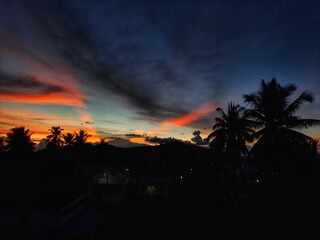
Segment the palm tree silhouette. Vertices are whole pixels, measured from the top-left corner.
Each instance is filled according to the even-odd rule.
[[[10,128],[11,132],[7,133],[6,143],[7,141],[6,147],[8,151],[17,152],[23,153],[32,152],[34,147],[34,143],[31,141],[30,137],[33,133],[30,132],[29,129],[25,129],[25,127],[16,127],[11,129]]]
[[[5,149],[5,138],[4,137],[0,137],[0,152],[3,152]]]
[[[50,146],[55,147],[53,148],[58,148],[63,146],[63,141],[61,137],[62,136],[61,132],[65,129],[60,128],[60,126],[53,126],[48,130],[52,133],[51,134],[47,136],[47,141],[49,142]]]
[[[239,105],[235,105],[233,102],[229,102],[227,112],[226,114],[223,109],[219,108],[216,109],[220,116],[220,117],[215,118],[215,123],[213,127],[213,131],[208,135],[209,145],[213,150],[220,152],[224,152],[227,156],[231,157],[236,157],[242,155],[240,154],[246,155],[248,152],[246,145],[246,142],[252,142],[252,135],[255,131],[252,129],[254,122],[247,118],[247,114],[244,108]]]
[[[313,140],[311,137],[292,129],[302,129],[318,125],[320,125],[320,120],[314,119],[303,119],[294,115],[304,102],[311,102],[315,99],[310,91],[303,91],[298,98],[290,103],[289,97],[296,91],[297,87],[293,84],[281,86],[274,77],[270,82],[261,81],[260,90],[256,93],[249,94],[243,96],[246,103],[250,104],[251,107],[248,111],[248,115],[255,121],[255,125],[261,129],[254,134],[254,138],[258,140],[251,151],[253,155],[260,155],[263,162],[264,166],[268,168],[268,172],[283,169],[285,164],[279,160],[281,159],[287,162],[289,154],[292,158],[296,158],[308,149]]]
[[[88,134],[85,130],[81,129],[80,128],[79,133],[75,132],[75,142],[74,140],[75,145],[79,146],[84,145],[89,137],[90,137],[92,136]]]
[[[245,109],[239,105],[236,105],[232,102],[228,102],[227,113],[221,108],[217,108],[217,112],[219,113],[220,117],[215,118],[215,123],[213,127],[213,131],[208,135],[209,145],[215,152],[222,162],[221,162],[222,172],[220,169],[221,179],[223,185],[222,189],[226,190],[226,197],[231,197],[228,195],[232,192],[237,193],[237,185],[235,177],[235,166],[241,155],[247,155],[248,151],[246,143],[253,141],[252,134],[254,133],[253,126],[253,121],[249,120]]]
[[[98,147],[99,146],[103,146],[108,145],[108,141],[104,138],[100,138],[99,142],[97,142]]]
[[[69,133],[69,131],[66,135],[62,135],[63,140],[65,145],[68,146],[72,146],[74,144],[75,138],[75,134]]]

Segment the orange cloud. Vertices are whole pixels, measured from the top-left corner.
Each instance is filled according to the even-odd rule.
[[[14,93],[0,93],[0,101],[5,102],[27,103],[38,104],[55,104],[73,106],[84,106],[84,99],[90,98],[84,94],[81,90],[79,81],[71,70],[66,66],[68,65],[56,61],[53,56],[46,62],[22,49],[15,49],[16,45],[12,48],[1,48],[1,54],[8,56],[28,69],[24,72],[22,77],[32,77],[32,80],[39,83],[48,84],[54,87],[58,87],[62,89],[61,92],[37,94],[32,94],[27,92],[19,93],[19,89]],[[51,62],[57,63],[59,64],[51,64]]]
[[[165,120],[161,125],[161,128],[159,129],[150,130],[147,135],[151,134],[155,135],[157,133],[163,133],[170,132],[174,126],[178,127],[187,126],[187,125],[200,119],[215,111],[218,106],[218,104],[217,103],[212,101],[201,106],[195,110],[189,113],[179,117]]]
[[[32,94],[10,93],[0,93],[0,101],[5,102],[25,103],[36,104],[44,105],[48,104],[52,105],[53,104],[64,105],[73,106],[84,107],[85,105],[83,99],[74,96],[70,94],[58,92],[58,93],[36,94]]]
[[[164,124],[169,124],[177,126],[183,126],[188,125],[188,124],[198,120],[198,119],[202,118],[215,111],[217,107],[217,104],[214,102],[210,102],[189,113],[182,116],[176,118],[172,118],[165,121]]]
[[[22,85],[22,89],[17,88],[10,92],[0,92],[0,102],[11,102],[25,104],[54,105],[64,105],[78,108],[74,110],[80,115],[72,118],[66,118],[34,112],[30,113],[23,111],[14,111],[0,110],[0,134],[6,134],[12,127],[19,126],[25,126],[35,133],[32,138],[38,140],[47,136],[49,133],[48,129],[52,126],[60,126],[65,129],[63,133],[77,131],[80,129],[86,130],[91,136],[88,141],[95,141],[99,139],[95,130],[92,126],[82,125],[83,122],[91,122],[91,115],[85,111],[85,99],[90,99],[81,89],[81,83],[72,70],[65,64],[51,55],[43,60],[35,55],[28,52],[22,49],[15,49],[15,45],[8,48],[1,48],[1,53],[13,60],[26,71],[14,77],[25,79],[31,78],[36,85],[42,86],[57,87],[58,91],[40,93],[32,91],[33,93],[26,91]]]
[[[149,136],[153,136],[156,135],[160,133],[167,133],[171,131],[172,127],[171,125],[170,127],[168,123],[162,123],[161,126],[162,127],[158,129],[154,129],[147,131],[147,135]]]
[[[77,109],[77,112],[79,116],[80,120],[80,121],[85,122],[90,122],[90,123],[92,122],[92,118],[90,114],[87,112],[81,109]]]
[[[144,135],[145,134],[144,130],[140,129],[136,129],[138,130],[135,130],[135,134],[140,135]]]
[[[60,87],[65,91],[63,92],[73,95],[75,98],[84,99],[90,98],[84,94],[80,89],[78,85],[79,81],[66,69],[61,69],[62,72],[63,70],[63,74],[52,73],[48,72],[43,72],[37,71],[35,75],[37,77],[32,80],[36,80],[40,83],[48,84],[52,84],[54,86]]]
[[[86,128],[81,128],[87,131],[87,132],[92,136],[87,139],[91,142],[99,142],[100,138],[97,133],[95,127],[92,126],[93,123],[92,116],[87,112],[83,109],[77,109],[77,112],[79,116],[80,122],[81,120],[81,125],[85,124],[86,126]]]

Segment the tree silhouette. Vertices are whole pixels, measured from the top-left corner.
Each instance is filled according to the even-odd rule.
[[[62,135],[63,140],[65,145],[68,146],[73,146],[75,139],[75,134],[69,133],[69,131],[66,135]]]
[[[224,153],[228,156],[233,158],[238,157],[242,154],[245,155],[249,152],[248,151],[245,143],[253,140],[252,135],[255,131],[252,129],[254,122],[247,119],[247,114],[244,108],[229,101],[228,106],[227,113],[225,113],[223,109],[219,108],[216,109],[220,116],[220,117],[215,118],[215,123],[213,127],[213,131],[208,135],[209,145],[213,150]]]
[[[213,132],[208,135],[209,145],[214,151],[220,162],[218,166],[219,170],[219,174],[222,174],[219,181],[223,182],[224,187],[221,189],[225,189],[228,197],[231,192],[237,193],[235,174],[235,165],[239,162],[241,154],[246,155],[248,152],[246,142],[253,141],[252,134],[255,132],[252,128],[252,121],[247,119],[247,114],[244,108],[239,105],[235,105],[233,102],[229,102],[227,112],[220,108],[216,110],[219,113],[220,117],[215,118],[215,123],[213,127]]]
[[[25,129],[25,127],[16,127],[11,129],[10,128],[11,132],[7,133],[6,143],[7,141],[6,147],[8,151],[17,152],[23,153],[32,152],[34,147],[34,143],[31,141],[30,136],[34,133],[30,133],[29,129]]]
[[[255,121],[255,125],[261,129],[253,135],[258,140],[252,149],[252,154],[258,156],[263,160],[262,164],[267,168],[267,172],[279,171],[285,167],[287,167],[292,163],[294,159],[301,158],[309,149],[314,139],[293,129],[302,129],[318,125],[320,124],[320,120],[314,119],[303,119],[294,115],[304,102],[312,102],[314,98],[310,91],[303,91],[298,98],[290,103],[289,97],[296,91],[297,87],[293,84],[281,86],[274,77],[269,83],[262,79],[259,92],[243,96],[246,103],[250,104],[251,107],[248,111],[248,115]]]
[[[53,147],[54,148],[58,148],[63,146],[62,134],[61,132],[65,129],[62,129],[58,126],[53,126],[48,130],[52,133],[51,134],[47,136],[47,141],[49,142],[49,146]]]
[[[4,137],[0,137],[0,152],[3,152],[5,149],[5,138]]]
[[[98,147],[99,146],[103,146],[108,145],[108,141],[104,138],[100,138],[99,142],[97,142]]]
[[[80,128],[79,133],[75,132],[75,140],[74,142],[76,146],[80,146],[86,143],[87,139],[92,136],[88,134],[85,130],[81,129]]]

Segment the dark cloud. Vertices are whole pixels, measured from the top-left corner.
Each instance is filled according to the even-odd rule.
[[[155,136],[153,137],[147,137],[145,138],[146,142],[153,143],[163,144],[174,141],[184,142],[186,142],[180,139],[177,139],[172,137],[166,138],[162,138]]]
[[[58,86],[48,83],[44,80],[40,80],[39,78],[32,76],[15,76],[9,75],[2,73],[0,73],[0,93],[20,93],[27,94],[25,93],[32,94],[43,94],[59,92],[65,92],[66,90],[59,86]]]
[[[320,20],[319,16],[320,4],[316,1],[256,1],[250,0],[237,2],[220,0],[213,1],[114,1],[39,1],[6,1],[0,11],[1,19],[0,24],[1,30],[0,39],[4,45],[22,49],[39,62],[53,68],[62,63],[67,64],[87,88],[91,88],[102,92],[107,97],[111,95],[119,96],[127,107],[148,119],[159,121],[188,113],[204,103],[213,100],[226,102],[228,97],[234,97],[234,92],[242,90],[247,91],[238,93],[239,100],[242,94],[257,89],[259,80],[267,74],[275,75],[289,73],[299,82],[312,65],[315,69],[308,81],[315,82],[320,73],[318,69],[320,46]],[[191,126],[199,128],[212,125],[210,118],[203,118]],[[47,86],[43,91],[55,91]]]
[[[193,134],[193,136],[195,137],[191,138],[191,141],[195,143],[197,145],[208,145],[208,141],[205,137],[205,139],[202,139],[201,135],[200,137],[201,131],[197,130],[198,131],[194,131]]]
[[[125,2],[119,3],[106,3],[94,2],[89,5],[83,4],[66,3],[62,1],[55,1],[44,4],[27,4],[34,21],[38,26],[37,31],[51,43],[51,48],[57,50],[55,54],[60,55],[81,75],[80,79],[89,87],[95,87],[100,90],[104,89],[106,93],[110,92],[124,98],[129,106],[134,106],[139,114],[162,119],[179,116],[186,113],[199,105],[203,102],[209,100],[209,96],[204,93],[200,94],[202,86],[206,86],[212,89],[210,99],[214,96],[213,84],[205,82],[202,76],[191,78],[186,75],[187,67],[185,59],[177,59],[169,53],[174,50],[168,45],[168,36],[163,32],[153,27],[144,7],[135,7],[131,4],[127,7]],[[93,18],[87,14],[97,12]],[[122,15],[126,15],[122,20],[118,18]],[[192,98],[185,97],[189,92]],[[116,11],[117,15],[113,14],[108,14]],[[196,85],[201,86],[196,90]],[[114,8],[109,9],[110,5]],[[98,8],[102,8],[101,12]]]
[[[142,138],[146,136],[144,135],[143,135],[132,133],[128,133],[130,134],[125,134],[126,137]]]

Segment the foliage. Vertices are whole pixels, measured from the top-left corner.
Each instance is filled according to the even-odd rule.
[[[30,137],[33,133],[30,132],[29,129],[25,129],[25,127],[16,127],[11,129],[11,132],[7,133],[6,143],[7,141],[6,147],[8,151],[25,153],[26,152],[32,152],[34,147],[34,143],[31,141]]]
[[[294,161],[298,161],[302,159],[310,153],[313,140],[312,138],[294,129],[302,129],[318,125],[320,125],[320,120],[312,119],[304,119],[297,116],[295,114],[302,104],[308,102],[312,102],[314,98],[310,91],[303,91],[298,98],[290,103],[290,96],[296,91],[297,87],[292,84],[281,86],[274,77],[270,82],[261,81],[260,90],[256,93],[249,94],[243,96],[246,103],[250,104],[250,108],[247,112],[249,117],[254,120],[254,126],[261,128],[252,135],[257,141],[252,150],[252,155],[258,157],[262,162],[263,166],[267,168],[269,172],[274,171],[282,171],[292,165]]]
[[[75,134],[68,132],[65,136],[63,133],[62,138],[65,145],[66,146],[73,146],[75,139]]]
[[[5,150],[5,138],[4,137],[0,137],[0,152],[1,152]]]
[[[62,129],[58,126],[53,126],[48,130],[52,133],[51,134],[47,136],[47,141],[49,142],[49,146],[54,147],[52,148],[57,148],[62,147],[64,142],[63,141],[62,136],[61,138],[62,134],[61,132],[65,129]]]
[[[247,114],[244,108],[239,105],[235,105],[234,103],[230,102],[228,106],[227,112],[220,108],[216,110],[219,113],[220,117],[215,118],[215,123],[213,127],[213,132],[208,135],[208,138],[210,142],[209,145],[213,150],[226,153],[226,155],[231,156],[240,156],[241,154],[246,155],[248,152],[246,145],[246,142],[252,142],[252,134],[254,133],[252,121],[247,118]]]
[[[98,147],[99,146],[103,146],[108,145],[108,141],[104,138],[100,138],[99,142],[97,142]]]
[[[78,133],[76,131],[75,134],[75,139],[74,143],[76,146],[80,146],[86,143],[87,139],[92,136],[88,134],[85,130],[81,129],[80,129]]]

